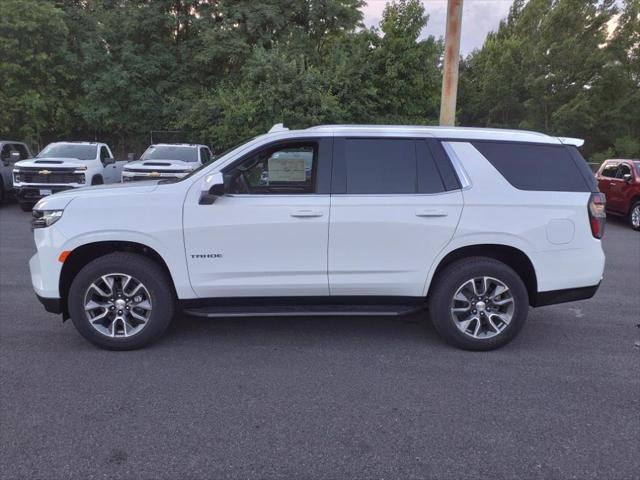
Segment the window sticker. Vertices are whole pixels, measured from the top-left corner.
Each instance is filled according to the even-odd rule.
[[[270,182],[305,182],[306,178],[304,157],[281,157],[271,156],[268,161],[268,177]]]

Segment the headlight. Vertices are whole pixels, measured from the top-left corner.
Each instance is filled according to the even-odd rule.
[[[14,178],[14,182],[18,183],[21,182],[22,177],[20,171],[16,169],[14,169],[13,172]]]
[[[49,227],[59,220],[63,214],[63,210],[35,210],[34,208],[33,212],[33,218],[31,223],[32,229],[43,228]]]

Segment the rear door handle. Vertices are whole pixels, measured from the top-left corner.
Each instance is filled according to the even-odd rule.
[[[321,217],[323,216],[323,212],[314,210],[298,210],[290,212],[290,216],[298,218],[302,218]]]
[[[448,215],[448,213],[442,210],[436,209],[426,209],[422,210],[415,211],[415,215],[419,217],[443,217]]]

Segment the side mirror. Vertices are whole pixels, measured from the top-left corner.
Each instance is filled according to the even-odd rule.
[[[218,197],[224,196],[225,192],[224,178],[222,173],[218,172],[209,175],[205,178],[203,188],[199,202],[200,205],[208,205],[213,204]]]
[[[630,174],[624,174],[623,176],[623,180],[628,183],[630,183],[632,180],[632,175]]]
[[[15,151],[10,152],[9,161],[10,163],[14,163],[21,160],[21,156],[19,152]]]
[[[102,160],[102,161],[105,166],[107,165],[114,164],[115,162],[115,160],[116,159],[107,157]]]

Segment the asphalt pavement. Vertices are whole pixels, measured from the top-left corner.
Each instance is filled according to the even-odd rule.
[[[619,220],[609,219],[604,241],[607,258],[605,280],[592,300],[531,310],[528,322],[517,339],[500,351],[477,353],[459,351],[442,343],[433,328],[416,315],[402,318],[268,318],[211,320],[184,316],[174,322],[162,340],[150,348],[129,353],[98,350],[79,336],[71,323],[45,312],[31,291],[27,261],[35,250],[29,226],[30,214],[19,211],[17,204],[0,205],[0,479],[311,479],[392,478],[637,479],[640,466],[640,235]]]

